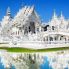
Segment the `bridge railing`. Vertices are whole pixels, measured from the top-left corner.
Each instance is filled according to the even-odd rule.
[[[46,45],[47,44],[69,44],[69,41],[44,41]]]

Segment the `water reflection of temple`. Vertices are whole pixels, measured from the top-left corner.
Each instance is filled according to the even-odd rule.
[[[5,68],[11,68],[13,66],[17,69],[36,69],[34,68],[38,69],[41,69],[40,66],[43,66],[43,68],[47,68],[46,67],[48,64],[49,68],[51,67],[53,69],[69,69],[69,51],[68,50],[64,50],[62,51],[51,52],[41,53],[34,53],[36,54],[32,53],[12,53],[4,51],[0,51],[1,62],[2,62]]]
[[[57,52],[50,53],[46,56],[48,57],[49,65],[50,67],[51,65],[52,69],[69,69],[69,53],[68,55],[69,51],[59,51]],[[51,56],[51,54],[52,54],[52,55]]]
[[[37,54],[31,53],[32,54],[26,53],[11,53],[5,52],[1,52],[0,57],[1,57],[1,61],[3,64],[5,69],[11,69],[13,65],[15,68],[16,69],[40,69],[40,66],[43,62],[43,57],[39,55],[41,54]],[[8,57],[7,58],[7,56],[8,56]]]

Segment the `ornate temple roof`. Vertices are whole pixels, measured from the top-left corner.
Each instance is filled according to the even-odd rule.
[[[2,20],[1,23],[3,28],[6,24],[7,24],[12,20],[10,8],[8,6],[6,13],[6,14]]]
[[[38,21],[40,21],[39,18],[39,17],[35,11],[34,8],[34,6],[30,7],[31,6],[27,6],[23,7],[23,8],[19,10],[20,11],[16,13],[18,14],[14,17],[13,22],[13,24],[17,24],[15,25],[20,24],[22,24],[20,23],[25,24],[27,20],[28,20],[31,15],[35,15],[35,19],[36,17]]]

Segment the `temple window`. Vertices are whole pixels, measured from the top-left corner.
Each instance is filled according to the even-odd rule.
[[[45,41],[45,38],[42,40]]]
[[[19,36],[19,32],[18,30],[18,34]]]
[[[54,26],[52,26],[52,30],[54,30]]]
[[[38,33],[39,32],[39,28],[37,28]]]
[[[50,41],[53,41],[53,39],[54,38],[50,37]]]
[[[29,27],[29,33],[31,30],[30,25]]]
[[[55,39],[56,40],[57,40],[56,36]]]
[[[27,34],[28,32],[27,26],[24,31],[24,34]]]

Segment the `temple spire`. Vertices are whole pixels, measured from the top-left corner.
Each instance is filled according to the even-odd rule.
[[[34,11],[34,7],[35,9],[34,4],[31,8],[31,12],[33,13]]]
[[[32,5],[33,9],[35,8],[34,4],[33,7]]]
[[[6,15],[9,16],[11,15],[11,12],[9,6],[7,9]]]
[[[55,10],[54,11],[53,18],[57,18],[57,16]]]
[[[61,13],[61,18],[63,15],[62,14],[62,10]]]
[[[33,12],[35,7],[34,6],[34,4],[31,8]]]
[[[60,18],[63,19],[64,19],[64,17],[62,13],[62,12],[61,10],[61,14]]]

